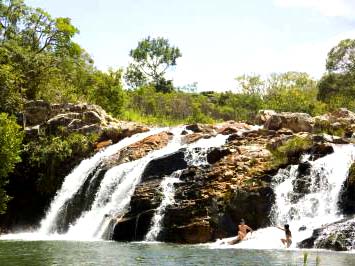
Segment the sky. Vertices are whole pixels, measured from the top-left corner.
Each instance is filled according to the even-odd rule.
[[[197,82],[199,90],[234,90],[237,85],[235,77],[245,74],[259,74],[265,77],[270,74],[291,71],[300,71],[309,73],[313,78],[320,78],[324,72],[327,53],[341,40],[347,38],[355,38],[355,0],[350,0],[24,0],[29,6],[42,8],[55,17],[69,17],[80,32],[74,39],[78,43],[92,56],[98,69],[105,70],[112,68],[126,67],[130,63],[129,51],[137,46],[138,42],[148,36],[168,38],[171,45],[178,47],[182,53],[182,57],[178,59],[176,67],[168,73],[168,77],[173,79],[176,86],[183,86]]]

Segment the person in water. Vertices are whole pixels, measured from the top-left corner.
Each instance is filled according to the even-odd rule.
[[[287,248],[289,248],[292,243],[292,235],[288,224],[286,224],[285,223],[284,228],[280,227],[276,227],[279,229],[285,231],[285,238],[282,238],[281,241],[284,245],[286,245]]]
[[[227,243],[232,245],[235,244],[236,244],[242,241],[246,236],[249,230],[251,234],[253,232],[252,228],[245,224],[245,223],[244,219],[241,219],[240,224],[238,226],[238,236],[234,239]]]

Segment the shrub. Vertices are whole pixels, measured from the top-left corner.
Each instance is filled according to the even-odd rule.
[[[272,164],[274,167],[278,167],[292,163],[298,162],[299,158],[303,153],[308,151],[312,146],[313,142],[309,136],[306,137],[294,136],[275,148],[268,146],[268,148],[272,155]]]
[[[10,198],[6,193],[3,187],[7,184],[8,180],[8,174],[12,172],[16,164],[21,161],[20,155],[21,151],[21,145],[23,137],[23,131],[21,131],[20,126],[16,123],[15,118],[11,117],[4,113],[0,113],[0,159],[1,163],[0,168],[0,213],[4,213],[6,209],[6,205]]]

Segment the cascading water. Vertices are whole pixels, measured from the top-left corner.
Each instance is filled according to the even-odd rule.
[[[300,194],[295,187],[297,186],[297,180],[300,175],[297,164],[287,169],[281,169],[273,179],[274,192],[276,197],[274,205],[271,212],[271,220],[274,225],[282,226],[288,223],[292,232],[292,238],[293,244],[290,246],[295,248],[297,243],[311,236],[313,230],[327,224],[339,220],[343,217],[339,212],[337,205],[340,191],[343,184],[346,179],[350,165],[355,159],[355,145],[333,145],[334,153],[330,154],[315,161],[310,161],[310,172],[301,178],[306,179],[306,193]],[[249,236],[248,239],[235,246],[237,248],[283,248],[280,239],[284,237],[284,232],[274,227],[259,229]]]
[[[64,180],[62,186],[52,201],[44,219],[41,222],[39,230],[33,233],[9,234],[1,237],[10,239],[14,238],[31,239],[49,239],[53,238],[64,239],[66,237],[57,235],[55,231],[53,231],[56,227],[56,220],[68,201],[75,195],[90,175],[93,175],[93,179],[97,177],[93,173],[99,170],[102,160],[116,153],[121,149],[127,146],[143,139],[149,136],[163,131],[165,128],[157,128],[144,133],[140,133],[124,139],[117,143],[97,153],[91,158],[83,160]]]
[[[135,187],[139,182],[142,174],[147,164],[154,159],[177,151],[181,146],[181,128],[176,128],[172,130],[174,137],[168,144],[168,145],[160,150],[154,151],[141,159],[119,165],[114,167],[107,171],[101,183],[93,204],[90,210],[82,214],[80,218],[74,223],[70,227],[66,235],[67,238],[72,239],[100,239],[105,232],[111,218],[118,218],[124,215],[130,202],[131,197],[134,192]]]
[[[152,221],[152,225],[145,238],[146,241],[153,241],[157,240],[158,235],[161,230],[162,223],[164,216],[164,214],[166,207],[174,203],[175,202],[174,197],[174,184],[178,182],[179,182],[179,178],[181,174],[181,170],[178,170],[168,177],[165,177],[161,184],[163,197],[162,201],[160,205],[154,215]]]
[[[162,201],[160,205],[157,209],[153,217],[152,221],[152,225],[145,237],[145,241],[156,241],[159,234],[162,229],[162,224],[164,217],[165,211],[168,206],[174,204],[174,184],[178,182],[182,171],[178,170],[179,171],[174,172],[171,176],[165,177],[161,184],[163,197]],[[207,150],[211,148],[219,147],[226,143],[227,135],[218,135],[207,139],[201,139],[194,143],[189,145],[184,145],[183,148],[185,148],[185,159],[190,166],[194,165],[197,166],[208,164],[207,159]]]
[[[162,131],[162,129],[155,129],[151,131],[144,133],[134,135],[130,138],[126,138],[116,144],[109,147],[103,151],[97,153],[92,157],[83,161],[65,178],[61,188],[57,193],[51,204],[49,209],[45,217],[41,222],[39,232],[43,234],[47,234],[52,233],[52,229],[54,228],[55,221],[59,212],[64,205],[80,188],[88,176],[99,166],[101,161],[106,157],[110,156],[114,154],[121,149],[146,137],[155,133]]]

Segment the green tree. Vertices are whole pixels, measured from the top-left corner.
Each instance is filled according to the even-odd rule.
[[[243,74],[245,75],[239,76],[236,79],[238,85],[238,89],[242,90],[240,91],[247,94],[263,94],[264,92],[264,90],[265,84],[260,75],[247,75]]]
[[[328,54],[326,65],[327,72],[321,79],[318,85],[319,89],[318,98],[319,99],[329,104],[331,109],[342,107],[346,107],[355,110],[355,97],[354,99],[355,91],[355,39],[347,39],[339,42],[337,46],[333,47]]]
[[[305,112],[314,115],[321,113],[325,111],[325,105],[317,100],[317,96],[318,90],[316,86],[317,82],[306,73],[302,72],[285,72],[287,73],[272,74],[267,81],[265,97],[263,97],[264,101],[264,108],[278,111],[299,112]]]
[[[338,45],[332,48],[328,54],[327,60],[326,63],[326,68],[328,72],[333,73],[354,73],[355,71],[355,39],[346,39],[341,41],[340,41]]]
[[[172,82],[168,80],[164,77],[168,69],[176,65],[176,61],[181,55],[179,48],[170,45],[168,40],[160,37],[156,38],[148,37],[139,42],[137,48],[131,50],[130,55],[133,61],[128,67],[125,76],[127,84],[132,87],[137,87],[148,84],[153,84],[157,91],[168,92],[173,89]]]
[[[6,210],[6,205],[9,199],[10,199],[6,192],[4,188],[8,181],[8,174],[12,172],[16,164],[21,160],[20,156],[22,139],[23,139],[23,133],[13,117],[9,117],[6,113],[0,113],[0,159],[1,163],[0,170],[0,213],[4,213]]]
[[[30,100],[39,98],[54,101],[78,100],[73,95],[81,94],[86,95],[85,88],[91,79],[88,77],[92,72],[92,61],[81,47],[72,41],[72,38],[78,31],[71,23],[69,18],[53,18],[46,12],[41,9],[37,8],[36,9],[26,6],[22,0],[10,0],[6,1],[0,1],[0,46],[1,52],[0,56],[1,64],[7,66],[2,69],[4,71],[10,71],[6,79],[2,84],[5,84],[7,95],[10,91],[10,84],[16,84],[17,89],[16,93],[20,92],[22,97]],[[12,80],[15,76],[16,81]]]
[[[22,22],[24,17],[27,13],[28,9],[23,0],[1,0],[0,3],[0,41],[3,42],[9,40],[18,39],[20,29],[19,26]]]
[[[111,69],[106,73],[97,70],[93,75],[93,84],[90,90],[89,95],[89,101],[99,105],[109,112],[116,116],[120,116],[123,110],[125,99],[125,94],[123,90],[122,79],[122,69],[115,71]]]

